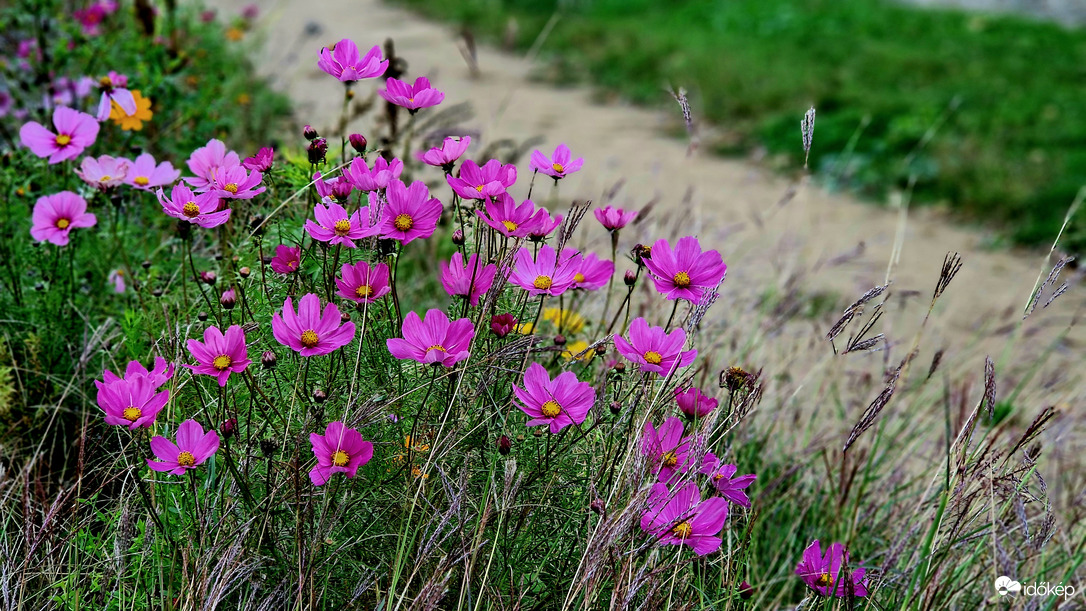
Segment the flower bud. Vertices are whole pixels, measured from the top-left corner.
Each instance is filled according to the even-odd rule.
[[[617,374],[621,374],[625,373],[626,367],[625,362],[619,361],[614,364],[613,369]]]
[[[463,245],[466,241],[463,231],[460,229],[456,229],[451,236],[451,240],[455,245],[459,246]]]
[[[637,277],[636,273],[632,270],[626,270],[624,277],[624,282],[626,286],[631,287],[635,285]]]
[[[516,317],[509,313],[499,314],[492,317],[490,328],[492,332],[500,338],[509,334],[515,327],[518,321]]]
[[[328,144],[326,139],[322,138],[317,138],[311,142],[307,150],[308,159],[311,164],[317,164],[325,162],[328,149]]]
[[[327,394],[321,389],[316,389],[313,393],[313,398],[315,402],[319,404],[324,402],[327,398]]]
[[[37,283],[36,283],[34,287],[35,291],[41,292],[45,289],[45,285],[43,283],[39,282]]]
[[[151,266],[152,262],[148,260],[144,260],[141,264],[141,265],[144,270],[148,270]]]
[[[217,281],[217,277],[214,271],[210,271],[200,272],[199,278],[202,282],[210,286],[214,286]]]
[[[632,250],[633,256],[638,266],[644,266],[644,260],[651,258],[651,246],[641,245],[643,244],[637,244]]]
[[[274,351],[270,350],[263,352],[261,359],[262,367],[270,369],[275,367],[277,362],[277,357]]]
[[[197,319],[201,322],[206,322],[208,319],[208,313],[202,311],[197,313]]]
[[[345,323],[350,321],[351,320],[351,316],[349,312],[348,311],[344,311],[342,312],[341,313],[341,322]]]
[[[362,134],[355,133],[350,135],[348,139],[353,149],[360,154],[364,154],[366,152],[367,140]]]
[[[338,202],[345,203],[348,201],[353,188],[352,183],[346,180],[340,180],[331,184],[331,194]]]
[[[511,440],[505,435],[502,435],[499,439],[497,444],[498,450],[501,455],[507,455],[510,453],[512,444]]]
[[[230,288],[222,293],[220,300],[220,305],[225,309],[230,310],[236,305],[237,297],[234,288]]]
[[[566,344],[566,339],[564,335],[559,334],[554,337],[553,341],[556,346],[562,346]]]
[[[737,588],[738,592],[740,598],[744,600],[748,600],[752,598],[755,592],[754,587],[744,580]]]
[[[241,267],[238,271],[240,277],[243,278],[247,278],[251,275],[251,271],[249,267]]]
[[[615,401],[610,404],[609,409],[613,415],[617,415],[622,411],[622,407],[621,402]]]
[[[595,498],[590,504],[590,509],[598,515],[603,515],[605,512],[605,504],[603,500],[599,498]]]
[[[157,298],[162,297],[163,293],[163,289],[154,289],[156,290],[152,291],[152,295]]]
[[[237,420],[234,418],[229,418],[221,423],[220,427],[220,431],[225,439],[229,439],[236,433],[237,425]]]
[[[306,124],[303,129],[303,135],[307,141],[312,141],[318,138],[319,136],[318,132],[310,125]]]

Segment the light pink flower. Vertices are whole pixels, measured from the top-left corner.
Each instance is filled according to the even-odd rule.
[[[111,110],[111,101],[116,103],[129,117],[137,113],[137,106],[133,94],[127,88],[128,82],[127,77],[114,71],[110,71],[107,76],[102,78],[99,82],[99,87],[102,92],[97,112],[97,121],[102,122],[108,120]]]
[[[583,166],[583,158],[578,158],[573,161],[570,149],[564,144],[560,144],[555,151],[551,159],[538,150],[534,150],[530,159],[530,169],[535,170],[553,177],[557,180],[577,171]]]
[[[453,165],[466,151],[470,145],[472,139],[468,136],[463,136],[459,138],[451,137],[445,138],[441,146],[432,148],[428,151],[416,153],[416,156],[419,160],[429,165],[436,167],[441,167],[447,174],[451,172]]]
[[[79,168],[75,173],[89,185],[103,191],[123,184],[128,171],[130,162],[126,159],[104,155],[96,159],[92,157],[84,157]]]
[[[107,284],[112,285],[115,293],[121,294],[125,292],[127,287],[124,278],[124,272],[120,269],[114,269],[107,275]]]
[[[243,166],[239,165],[231,168],[224,168],[217,172],[209,191],[224,199],[250,199],[265,191],[265,187],[259,186],[262,180],[262,174],[257,171],[248,172]]]
[[[211,228],[224,224],[230,217],[231,213],[230,209],[219,210],[224,202],[215,193],[209,192],[197,194],[183,184],[178,184],[173,187],[170,198],[166,198],[163,189],[157,190],[157,196],[165,214],[205,228]]]
[[[203,343],[193,338],[187,341],[189,352],[198,361],[196,365],[181,364],[189,369],[195,373],[216,376],[220,387],[225,387],[231,373],[242,373],[251,362],[248,358],[244,332],[239,325],[231,325],[224,334],[216,327],[212,326],[205,329]]]
[[[527,248],[522,247],[515,256],[513,273],[509,276],[509,282],[526,290],[532,295],[545,295],[558,296],[574,285],[576,274],[580,267],[581,259],[580,254],[575,250],[566,248],[559,254],[549,245],[544,245],[539,251],[537,258],[533,261],[531,251]]]
[[[153,155],[144,152],[133,161],[129,161],[129,167],[124,179],[125,183],[137,189],[148,191],[169,185],[177,181],[180,175],[180,170],[175,169],[170,162],[165,161],[157,165]]]
[[[68,245],[69,235],[72,229],[91,227],[96,224],[96,215],[86,212],[87,204],[83,198],[69,191],[64,191],[39,198],[32,213],[32,227],[30,231],[32,237],[39,242],[47,241],[59,246]]]
[[[642,516],[641,525],[642,530],[655,536],[661,545],[688,545],[699,557],[720,549],[722,539],[717,536],[726,522],[728,510],[727,502],[723,498],[715,497],[702,501],[697,484],[689,481],[673,493],[662,483],[654,484],[648,500],[649,508]]]
[[[327,483],[334,473],[345,473],[348,478],[354,478],[359,467],[369,462],[374,454],[372,442],[364,441],[359,431],[346,427],[341,421],[335,421],[328,424],[324,435],[310,433],[310,439],[313,453],[317,460],[317,464],[309,473],[312,482],[316,487]]]
[[[204,146],[194,151],[187,161],[188,168],[197,176],[183,178],[186,182],[198,191],[205,191],[212,188],[216,176],[219,171],[236,167],[241,164],[238,154],[232,151],[228,151],[222,141],[213,138]]]
[[[470,305],[477,306],[481,295],[489,291],[493,284],[497,269],[496,265],[492,264],[482,265],[480,259],[477,254],[471,254],[465,266],[461,252],[457,252],[452,255],[451,262],[439,261],[440,275],[440,282],[448,294],[453,296],[458,295],[469,297]]]
[[[148,466],[155,471],[166,472],[175,475],[184,475],[187,470],[196,468],[217,452],[220,445],[219,435],[212,429],[205,433],[202,426],[193,419],[183,421],[177,431],[177,440],[176,444],[161,436],[156,436],[151,439],[150,446],[158,461],[147,459]]]
[[[50,131],[38,123],[32,121],[23,125],[20,130],[20,139],[23,145],[30,149],[36,156],[48,159],[51,165],[77,156],[94,143],[100,129],[98,124],[92,116],[67,107],[59,107],[54,110],[52,118],[56,133]]]
[[[513,384],[513,391],[520,403],[514,404],[530,417],[527,426],[548,425],[551,433],[556,434],[569,425],[583,423],[589,411],[595,402],[595,391],[591,384],[579,381],[573,372],[563,372],[552,380],[544,367],[538,363],[533,362],[528,368],[524,376],[524,389]]]
[[[615,231],[623,228],[638,217],[639,212],[634,210],[628,211],[608,205],[603,208],[598,208],[593,211],[595,218],[609,231]]]
[[[357,303],[371,303],[390,292],[391,288],[389,281],[389,270],[387,264],[379,263],[373,266],[363,260],[355,264],[346,263],[341,268],[341,278],[336,278],[336,284],[339,290],[337,294]]]
[[[302,296],[296,314],[291,297],[286,298],[282,311],[282,317],[278,311],[273,314],[272,327],[274,337],[279,343],[296,351],[304,357],[328,354],[350,343],[354,336],[356,328],[353,322],[342,323],[340,312],[334,303],[327,303],[322,314],[319,297],[315,294],[310,293]]]
[[[425,77],[418,77],[412,85],[394,78],[387,78],[386,83],[386,90],[378,90],[378,95],[389,102],[407,109],[413,113],[422,108],[435,106],[443,101],[445,97],[444,93],[432,87],[429,80]]]
[[[322,48],[319,54],[318,67],[325,72],[346,83],[351,83],[362,79],[373,78],[383,75],[388,66],[388,60],[382,60],[380,47],[376,45],[363,57],[355,43],[348,39],[343,39],[330,47]]]
[[[283,244],[276,246],[276,254],[269,264],[276,273],[285,274],[295,273],[299,268],[301,247],[293,247]]]
[[[390,182],[399,178],[403,170],[403,161],[394,158],[390,163],[382,157],[376,157],[372,170],[367,164],[365,160],[360,157],[355,157],[348,168],[344,171],[344,175],[350,181],[354,188],[364,192],[386,189]]]
[[[465,318],[450,322],[443,310],[431,309],[425,314],[425,321],[414,312],[409,312],[403,321],[402,332],[403,338],[391,338],[386,340],[386,344],[391,354],[399,359],[410,359],[425,364],[439,364],[449,368],[470,356],[469,350],[474,334],[474,328],[471,319]]]
[[[397,179],[389,183],[386,191],[387,203],[382,210],[380,233],[383,238],[396,240],[406,244],[416,239],[430,237],[434,232],[443,210],[441,202],[435,198],[431,198],[425,184],[420,181],[414,181],[409,188]]]

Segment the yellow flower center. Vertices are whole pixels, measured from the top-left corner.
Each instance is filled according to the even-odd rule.
[[[723,474],[719,473],[712,475],[712,478],[714,481],[718,481],[724,478]]]
[[[405,232],[409,230],[413,227],[414,223],[413,218],[409,215],[405,213],[396,216],[394,220],[394,227],[399,231]]]
[[[347,234],[351,228],[351,222],[347,219],[343,219],[335,222],[333,229],[337,236],[343,236]]]
[[[109,175],[104,175],[98,179],[100,183],[105,183],[111,180],[113,178]]]
[[[113,86],[112,79],[108,76],[104,76],[99,80],[99,85],[104,88],[109,88]]]
[[[659,365],[662,361],[662,356],[657,352],[653,351],[649,351],[644,354],[644,358],[647,363],[654,365]]]
[[[68,228],[70,224],[70,220],[66,218],[57,219],[55,224],[57,228],[62,230]]]
[[[367,298],[371,296],[374,292],[370,284],[365,284],[357,287],[355,291],[357,297],[362,298]]]
[[[342,450],[336,450],[332,455],[332,462],[334,466],[341,467],[345,466],[349,463],[350,457],[348,453]]]
[[[688,539],[692,534],[692,527],[689,522],[684,521],[673,527],[671,531],[674,536],[680,539]]]
[[[673,279],[675,286],[679,288],[688,288],[691,284],[691,279],[688,273],[684,271],[679,271],[681,272],[676,273]]]
[[[541,411],[544,416],[550,418],[556,418],[561,412],[560,404],[553,400],[547,400],[541,407]]]
[[[662,466],[672,468],[678,464],[678,457],[674,451],[669,451],[663,455],[662,460]]]
[[[134,178],[133,181],[136,185],[143,186],[147,186],[150,182],[148,177],[140,176]]]
[[[518,224],[511,221],[506,220],[501,222],[509,232],[517,231]]]
[[[300,341],[303,346],[307,348],[312,348],[318,345],[318,337],[315,331],[311,330],[306,330],[301,334]]]
[[[229,356],[224,354],[216,357],[213,361],[212,366],[219,371],[223,371],[230,367],[232,363],[232,358]]]
[[[195,465],[195,459],[193,454],[187,451],[183,451],[179,453],[177,460],[178,464],[181,466],[191,467]]]
[[[482,193],[483,189],[484,191],[485,185],[480,185],[476,186],[476,188],[477,192]]]
[[[137,420],[142,416],[142,412],[140,408],[134,406],[130,406],[125,408],[123,412],[123,418],[131,422],[135,422]]]
[[[58,134],[55,138],[55,144],[62,147],[68,145],[71,141],[71,137],[66,134]]]
[[[232,194],[236,194],[238,191],[238,185],[235,183],[227,183],[223,188],[224,190],[229,192]]]
[[[822,573],[818,578],[815,583],[818,586],[822,587],[826,587],[831,585],[833,581],[831,575],[827,573]]]
[[[182,212],[186,217],[193,218],[200,215],[200,209],[198,205],[193,201],[188,201],[182,208]]]
[[[415,102],[414,101],[414,99],[412,98],[408,98],[408,102],[411,103]]]
[[[583,274],[579,272],[577,272],[574,277],[575,282],[579,283],[583,283],[585,280],[585,278]]]
[[[548,276],[542,275],[538,275],[533,284],[536,289],[543,290],[547,290],[551,288],[552,284],[552,279]]]
[[[426,349],[426,353],[432,350],[437,350],[443,352],[447,352],[445,348],[441,345],[431,345]]]
[[[564,167],[562,164],[558,163],[552,163],[552,168],[555,172],[559,173],[563,173],[564,171]]]

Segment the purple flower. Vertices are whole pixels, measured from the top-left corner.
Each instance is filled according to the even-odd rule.
[[[501,193],[492,198],[488,198],[485,203],[485,215],[482,211],[476,210],[476,214],[488,225],[507,237],[514,237],[521,238],[526,237],[539,221],[536,216],[536,208],[531,200],[526,200],[518,206],[513,197],[506,193]]]
[[[38,198],[32,213],[32,226],[30,232],[32,237],[39,242],[47,241],[59,246],[68,245],[69,235],[72,229],[91,227],[96,224],[96,215],[86,212],[87,204],[83,198],[69,191],[63,191],[55,194]]]
[[[532,227],[527,236],[532,240],[538,242],[544,239],[560,225],[563,219],[562,214],[552,218],[546,209],[540,207],[532,221]]]
[[[627,211],[620,208],[616,208],[608,205],[602,209],[598,208],[593,211],[595,218],[600,222],[603,227],[612,232],[623,228],[638,217],[638,211]]]
[[[627,360],[639,364],[643,371],[658,373],[661,377],[665,377],[678,368],[689,366],[697,357],[697,350],[682,351],[686,337],[684,330],[679,327],[669,334],[661,327],[650,327],[644,318],[640,317],[631,322],[629,330],[630,340],[628,341],[620,335],[614,334],[615,347]]]
[[[160,436],[153,437],[150,442],[150,446],[158,461],[147,460],[148,466],[155,471],[166,472],[175,475],[184,475],[187,470],[196,468],[217,452],[220,444],[220,438],[214,430],[210,430],[205,433],[203,427],[194,420],[190,419],[181,423],[178,428],[176,444]]]
[[[516,182],[516,168],[513,164],[503,165],[497,160],[491,160],[481,167],[471,160],[467,160],[462,164],[458,178],[448,174],[446,179],[451,188],[464,199],[477,199],[482,200],[494,197],[504,192]]]
[[[526,290],[532,295],[544,295],[558,296],[574,285],[576,274],[580,267],[581,258],[578,252],[572,249],[563,249],[560,254],[547,244],[539,250],[536,260],[532,260],[531,250],[522,247],[515,256],[513,273],[509,277],[509,282]]]
[[[124,379],[118,376],[109,370],[105,370],[103,374],[104,382],[107,384],[127,379],[130,380],[138,376],[144,376],[149,377],[154,388],[158,388],[167,382],[173,376],[175,369],[174,364],[168,364],[164,358],[156,356],[153,370],[149,370],[138,361],[132,360],[127,364]]]
[[[205,329],[203,342],[193,339],[187,341],[189,352],[197,361],[197,365],[182,364],[196,373],[216,376],[220,387],[224,387],[231,373],[242,373],[251,362],[248,358],[244,332],[239,325],[231,325],[224,334],[215,326]]]
[[[607,284],[614,272],[614,262],[607,260],[600,260],[595,253],[590,253],[581,260],[579,268],[575,275],[575,282],[572,288],[588,290],[598,290]]]
[[[551,159],[538,150],[534,150],[530,159],[530,169],[535,170],[553,177],[557,180],[577,171],[583,166],[583,158],[572,159],[571,150],[564,144],[560,144],[555,150]]]
[[[313,174],[314,185],[318,194],[323,199],[328,199],[340,202],[345,202],[349,198],[350,194],[353,189],[353,185],[343,176],[337,176],[324,181],[322,174],[318,171]]]
[[[719,549],[723,540],[717,535],[723,527],[727,517],[727,502],[718,496],[702,501],[697,484],[689,482],[671,494],[665,484],[658,483],[653,486],[648,502],[650,508],[642,515],[641,526],[642,530],[655,536],[661,545],[686,545],[691,547],[697,555],[703,556]]]
[[[227,151],[224,142],[213,138],[205,146],[194,151],[187,161],[188,166],[195,176],[183,178],[186,182],[198,191],[205,191],[212,188],[217,174],[222,170],[238,167],[241,163],[238,154],[232,151]]]
[[[310,293],[302,296],[296,314],[291,297],[285,300],[281,317],[279,311],[273,314],[272,326],[274,338],[281,344],[299,352],[304,357],[328,354],[350,343],[355,333],[355,324],[349,321],[342,324],[340,312],[334,303],[327,303],[322,314],[319,297],[315,294]]]
[[[104,155],[96,159],[92,157],[84,157],[81,163],[80,169],[76,170],[76,174],[87,184],[103,191],[123,184],[128,171],[130,162],[126,159]]]
[[[285,274],[294,273],[299,269],[301,247],[293,247],[283,244],[276,246],[276,254],[270,262],[271,267],[276,273]]]
[[[173,187],[170,198],[166,198],[163,189],[158,189],[157,196],[165,214],[205,228],[211,228],[224,224],[230,217],[231,209],[219,210],[224,201],[213,192],[196,194],[183,184],[178,184]]]
[[[470,136],[463,136],[459,138],[449,137],[445,138],[441,146],[432,148],[424,152],[420,152],[416,154],[417,159],[431,166],[443,168],[447,173],[451,172],[453,164],[465,153],[471,142]]]
[[[239,165],[229,168],[224,168],[217,172],[209,191],[224,199],[250,199],[265,191],[265,187],[259,185],[262,180],[262,174],[258,171],[247,172],[245,168]]]
[[[306,220],[305,229],[313,239],[331,244],[342,244],[349,248],[356,248],[354,241],[379,234],[380,226],[372,226],[368,223],[370,215],[370,207],[364,207],[349,216],[345,209],[337,203],[330,203],[327,206],[318,203],[314,209],[315,222],[311,220]]]
[[[128,83],[127,77],[114,71],[110,71],[107,76],[99,80],[99,87],[102,92],[96,116],[97,121],[103,122],[109,119],[112,106],[110,102],[115,102],[124,112],[128,117],[137,113],[137,106],[133,94],[127,88]]]
[[[351,83],[363,79],[379,77],[386,71],[389,62],[382,59],[380,48],[376,45],[363,57],[355,43],[348,39],[344,39],[329,47],[322,48],[319,54],[318,67],[325,72],[346,83]]]
[[[506,336],[516,327],[518,320],[512,313],[505,313],[492,316],[490,328],[493,333],[500,338]]]
[[[701,418],[707,415],[718,406],[718,401],[705,395],[698,388],[690,388],[684,391],[677,387],[674,392],[675,399],[681,412],[691,418]]]
[[[651,274],[657,290],[669,300],[685,299],[693,303],[699,303],[706,290],[712,290],[723,280],[727,268],[716,250],[703,252],[696,237],[687,236],[679,239],[673,251],[667,240],[661,238],[651,248],[651,257],[644,260],[645,265]]]
[[[341,269],[341,278],[336,278],[336,284],[339,289],[337,294],[357,303],[370,303],[390,292],[391,288],[389,282],[389,270],[387,264],[379,263],[373,266],[363,260],[353,265],[348,263],[344,264]]]
[[[124,271],[120,269],[115,269],[110,271],[107,277],[107,284],[112,285],[115,293],[120,294],[124,293],[127,287],[124,278]]]
[[[690,467],[689,455],[691,438],[683,436],[683,422],[675,417],[669,417],[657,430],[651,422],[645,423],[642,441],[642,454],[648,457],[652,465],[652,472],[657,474],[660,482],[667,482],[675,472],[686,473]]]
[[[563,372],[552,380],[543,366],[533,362],[528,368],[524,376],[524,389],[513,385],[513,391],[520,403],[516,404],[518,408],[530,417],[527,426],[548,425],[551,433],[556,434],[567,426],[584,422],[588,412],[595,402],[595,391],[589,383],[579,381],[573,372]]]
[[[474,329],[471,319],[465,318],[450,322],[443,310],[431,309],[425,314],[425,319],[421,319],[416,312],[409,312],[405,318],[402,327],[403,338],[391,338],[386,340],[386,344],[391,354],[399,359],[410,359],[425,364],[439,364],[450,368],[456,363],[469,357],[469,350],[474,334]]]
[[[128,161],[129,165],[128,170],[124,177],[124,183],[138,189],[148,191],[174,183],[180,177],[180,170],[175,169],[169,161],[158,164],[150,153],[143,153],[133,161]]]
[[[748,474],[733,478],[737,470],[737,465],[731,464],[722,465],[720,460],[711,452],[704,456],[700,472],[709,476],[713,485],[721,496],[739,505],[749,509],[752,505],[744,489],[754,482],[757,476],[753,474]]]
[[[433,234],[443,210],[441,202],[435,198],[431,198],[425,184],[417,180],[409,187],[399,180],[392,180],[386,191],[387,202],[382,211],[382,219],[380,229],[381,237],[399,241],[406,244],[418,238],[427,238]]]
[[[94,380],[98,389],[97,403],[105,413],[105,424],[125,426],[132,430],[141,427],[150,427],[161,410],[169,399],[169,392],[165,390],[157,393],[154,381],[149,375],[130,375],[125,379],[105,383]]]
[[[94,143],[99,131],[99,126],[94,117],[67,107],[59,107],[54,110],[52,118],[56,133],[50,131],[38,123],[32,121],[23,125],[20,130],[20,139],[23,145],[30,149],[36,156],[48,159],[51,165],[77,156]]]
[[[376,157],[372,170],[363,158],[355,157],[348,168],[344,171],[344,175],[354,188],[364,192],[386,189],[390,182],[399,178],[403,170],[403,161],[394,158],[390,163],[382,157]]]
[[[345,473],[348,478],[354,478],[359,467],[370,461],[373,455],[373,444],[364,440],[358,430],[345,427],[344,422],[334,421],[328,424],[324,435],[311,432],[310,437],[313,452],[317,460],[317,464],[309,473],[312,483],[316,486],[320,486],[328,482],[334,473]]]
[[[867,586],[864,580],[865,568],[859,568],[847,572],[848,552],[841,543],[832,543],[824,556],[821,551],[820,541],[816,539],[804,550],[802,559],[797,565],[795,572],[814,592],[821,596],[850,597],[848,596],[863,597],[868,595]],[[842,575],[842,568],[846,568],[846,572]]]
[[[477,254],[471,254],[465,266],[463,256],[459,251],[452,255],[450,264],[443,261],[439,262],[440,272],[440,282],[449,295],[460,295],[469,297],[470,305],[477,306],[481,295],[489,291],[493,284],[497,269],[495,264],[482,265]]]
[[[252,157],[245,158],[242,162],[242,166],[251,171],[266,173],[273,166],[274,158],[274,149],[267,147],[263,147]]]
[[[427,77],[418,77],[412,85],[394,78],[387,78],[386,83],[386,90],[378,90],[378,95],[389,102],[407,109],[413,113],[422,108],[435,106],[443,101],[445,97],[444,93],[432,87]]]

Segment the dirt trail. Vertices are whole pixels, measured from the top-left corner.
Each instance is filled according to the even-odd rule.
[[[847,196],[801,184],[791,202],[777,206],[791,185],[788,180],[744,161],[722,159],[701,153],[687,156],[687,143],[663,133],[674,128],[679,109],[649,110],[594,102],[589,88],[557,88],[529,79],[533,66],[528,61],[484,47],[478,50],[479,77],[473,79],[461,52],[455,29],[374,0],[261,1],[259,69],[296,100],[298,120],[329,132],[338,120],[342,98],[339,84],[316,67],[318,48],[348,36],[364,48],[393,37],[398,53],[409,61],[406,78],[425,75],[447,94],[445,105],[470,101],[476,116],[463,124],[480,135],[483,143],[509,138],[521,141],[538,136],[545,138],[539,147],[548,152],[562,141],[586,161],[583,171],[561,183],[562,198],[581,197],[599,201],[604,190],[621,178],[627,181],[616,201],[639,206],[658,195],[657,214],[668,212],[685,215],[685,227],[722,252],[730,270],[724,294],[737,283],[782,285],[792,271],[801,273],[800,284],[805,292],[834,291],[846,302],[883,281],[901,223],[897,211],[860,203]],[[985,234],[949,224],[938,212],[910,210],[905,227],[899,264],[893,273],[896,292],[919,291],[918,301],[928,300],[947,251],[960,252],[965,264],[939,308],[932,329],[936,342],[974,338],[980,325],[990,329],[1017,321],[1043,263],[1038,255],[984,249]],[[1063,326],[1084,304],[1078,286],[1043,313],[1042,326]],[[249,0],[212,0],[223,17],[236,15]],[[524,171],[513,193],[524,198],[530,175]],[[1080,352],[1068,349],[1063,356],[1069,363],[1081,363]],[[355,89],[360,98],[369,95],[376,84],[364,83]],[[995,338],[985,350],[997,356],[1002,340]],[[799,122],[804,109],[796,108],[796,146],[800,146]],[[861,253],[840,263],[841,256],[854,251],[862,241]],[[307,24],[318,25],[320,34],[307,35]],[[473,144],[467,156],[479,155],[483,147]],[[540,182],[535,189],[549,193],[549,181]],[[588,231],[599,233],[601,253],[604,232],[596,226]],[[816,125],[814,147],[820,142]],[[688,188],[693,196],[684,204]]]

